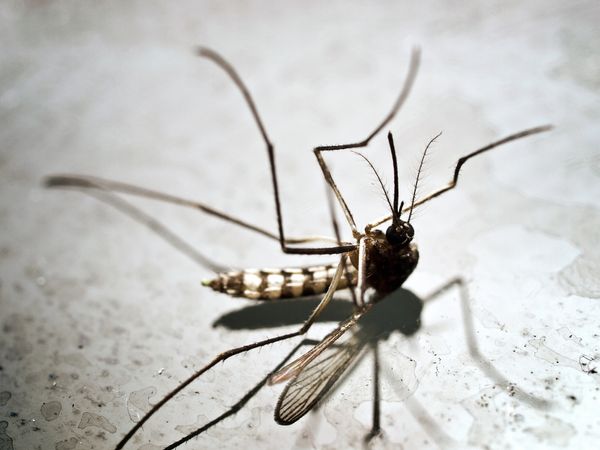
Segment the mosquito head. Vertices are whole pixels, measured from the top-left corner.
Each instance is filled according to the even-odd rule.
[[[404,247],[408,245],[412,240],[414,236],[414,229],[410,223],[399,219],[398,221],[394,221],[386,230],[386,238],[389,244],[394,247]]]

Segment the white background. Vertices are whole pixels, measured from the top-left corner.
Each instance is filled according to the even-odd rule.
[[[260,326],[285,314],[267,307],[231,326],[212,326],[224,315],[256,304],[214,293],[199,284],[210,272],[181,254],[153,232],[84,192],[43,189],[41,179],[51,173],[82,173],[129,182],[201,201],[274,231],[275,217],[264,145],[239,94],[217,66],[192,54],[197,43],[214,48],[234,64],[251,89],[277,151],[286,227],[290,234],[330,234],[323,181],[311,150],[313,146],[362,140],[384,116],[399,91],[413,46],[420,45],[424,56],[415,88],[399,117],[390,124],[400,153],[402,197],[408,201],[420,152],[431,137],[443,130],[430,155],[420,191],[423,195],[448,181],[456,158],[505,135],[531,126],[553,123],[556,130],[502,147],[465,165],[459,188],[419,209],[414,221],[422,261],[404,287],[421,298],[457,275],[465,279],[469,288],[476,339],[482,354],[510,385],[489,376],[467,350],[457,292],[449,291],[424,310],[422,327],[410,340],[395,332],[379,349],[388,374],[382,393],[382,437],[363,445],[371,424],[371,361],[370,354],[318,410],[291,427],[279,427],[271,417],[281,386],[265,387],[237,415],[220,423],[184,448],[450,448],[589,448],[600,439],[599,399],[600,374],[589,373],[599,360],[600,266],[600,60],[598,54],[600,10],[595,2],[530,1],[474,2],[136,2],[5,2],[0,7],[2,54],[0,62],[0,281],[0,449],[109,449],[130,429],[136,416],[220,351],[294,329],[304,316],[296,312],[285,326]],[[132,442],[130,448],[158,449],[224,412],[278,363],[295,345],[287,341],[220,364],[152,419]],[[191,210],[135,199],[135,204],[216,261],[235,268],[306,264],[321,259],[283,256],[274,242]],[[387,212],[383,197],[366,165],[354,155],[329,155],[336,177],[361,225]],[[365,150],[390,184],[391,173],[385,131]],[[317,340],[335,325],[331,322],[317,324],[308,335]]]

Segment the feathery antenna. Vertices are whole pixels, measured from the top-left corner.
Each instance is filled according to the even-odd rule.
[[[412,215],[414,207],[416,196],[420,175],[421,174],[425,158],[427,154],[428,150],[433,142],[442,134],[441,130],[437,135],[430,140],[425,149],[421,158],[414,187],[411,203],[410,211],[409,213],[408,222],[410,222]]]
[[[379,174],[373,165],[367,157],[360,153],[352,150],[352,154],[353,153],[363,158],[367,163],[370,167],[374,173],[382,189],[385,196],[387,202],[390,208],[394,214],[394,216],[396,215],[388,194],[388,193],[382,180]]]

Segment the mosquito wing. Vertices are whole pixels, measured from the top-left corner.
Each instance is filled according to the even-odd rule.
[[[304,355],[274,375],[276,381],[292,378],[281,394],[275,410],[275,421],[285,426],[294,423],[308,412],[329,390],[351,364],[364,347],[365,341],[361,339],[358,333],[353,333],[350,337],[340,344],[335,343],[345,332],[356,324],[358,317],[354,316],[347,320]]]

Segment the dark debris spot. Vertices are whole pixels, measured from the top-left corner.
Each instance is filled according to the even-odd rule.
[[[103,431],[101,431],[96,434],[96,436],[97,438],[105,441],[107,440],[106,433]]]

